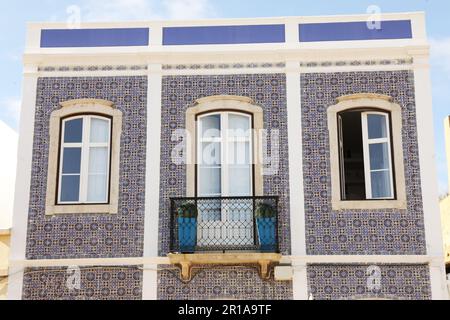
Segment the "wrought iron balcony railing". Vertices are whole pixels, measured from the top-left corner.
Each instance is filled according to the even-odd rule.
[[[221,198],[171,198],[171,253],[189,253],[210,251],[239,251],[266,252],[275,253],[279,252],[278,235],[278,197],[225,197]]]

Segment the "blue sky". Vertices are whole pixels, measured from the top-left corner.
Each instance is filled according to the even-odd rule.
[[[276,0],[158,0],[46,0],[34,1],[17,0],[0,2],[0,67],[2,74],[0,78],[0,119],[17,131],[20,108],[22,68],[21,58],[24,48],[26,23],[32,21],[67,21],[69,8],[74,5],[81,9],[81,21],[176,19],[209,18],[223,18],[324,15],[365,13],[369,5],[378,5],[383,12],[422,11],[427,13],[428,36],[432,45],[432,71],[436,149],[437,157],[436,162],[439,179],[439,189],[441,194],[447,193],[447,176],[443,127],[443,118],[450,113],[450,24],[448,20],[450,9],[450,2],[445,0],[313,0]]]

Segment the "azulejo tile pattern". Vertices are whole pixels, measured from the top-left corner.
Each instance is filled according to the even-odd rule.
[[[30,268],[25,270],[24,277],[23,299],[26,300],[142,300],[142,269],[137,266],[127,266],[123,267],[80,268],[80,286],[78,289],[75,282],[72,277],[75,273],[71,270],[58,268]]]
[[[270,131],[277,129],[280,133],[279,150],[279,169],[277,174],[264,176],[264,194],[268,196],[280,196],[279,232],[280,236],[280,249],[283,254],[290,254],[289,197],[289,187],[287,121],[286,96],[286,79],[284,74],[261,74],[257,75],[230,75],[208,76],[163,76],[162,98],[161,175],[160,198],[159,251],[160,256],[164,256],[169,252],[170,238],[170,197],[186,197],[186,166],[174,164],[172,160],[172,152],[179,142],[171,140],[174,130],[186,128],[186,111],[198,98],[217,95],[233,95],[244,96],[252,98],[256,104],[262,107],[264,112],[264,128]]]
[[[300,63],[300,67],[308,68],[321,67],[329,67],[334,66],[334,67],[357,66],[380,66],[403,65],[410,65],[414,63],[413,57],[409,59],[394,59],[390,60],[386,59],[382,60],[368,60],[362,61],[358,60],[348,61],[343,60],[337,61],[319,61],[321,62],[313,61],[306,61]]]
[[[247,68],[245,69],[266,68],[284,68],[286,64],[283,62],[271,63],[273,62],[267,62],[263,63],[237,63],[229,64],[231,63],[213,64],[203,64],[181,65],[163,65],[162,70],[176,70],[178,71],[183,70],[199,70],[204,69],[208,70],[221,69],[242,69]]]
[[[77,72],[88,71],[92,72],[99,71],[136,71],[147,70],[149,66],[145,65],[105,65],[101,66],[95,65],[89,65],[85,66],[79,65],[81,66],[42,66],[38,68],[38,72]]]
[[[145,196],[147,100],[147,77],[102,77],[70,78],[49,77],[38,79],[32,167],[32,171],[28,228],[27,249],[26,253],[27,259],[105,258],[122,257],[139,257],[143,255]],[[91,214],[54,216],[50,217],[45,215],[45,211],[49,142],[49,121],[51,113],[59,108],[59,103],[68,99],[95,98],[112,101],[118,109],[123,112],[123,131],[121,139],[120,166],[119,211],[117,215]]]
[[[208,300],[227,299],[250,300],[289,300],[293,299],[293,291],[292,282],[288,281],[284,282],[274,281],[273,277],[268,280],[261,280],[257,267],[249,266],[242,266],[238,267],[228,266],[223,266],[214,268],[205,265],[205,269],[194,269],[192,282],[181,282],[179,270],[162,270],[158,272],[158,300]]]
[[[391,72],[365,72],[315,73],[301,75],[304,174],[305,206],[307,253],[311,255],[332,255],[349,254],[362,255],[366,254],[395,255],[426,255],[425,235],[416,123],[416,111],[413,78],[413,73],[409,71],[393,71]],[[401,106],[403,126],[402,130],[407,199],[407,210],[354,210],[332,211],[331,206],[331,192],[329,140],[327,125],[327,108],[336,103],[336,98],[343,95],[366,92],[390,95]]]
[[[368,271],[369,265],[309,265],[307,268],[308,280],[308,293],[316,300],[363,299],[374,299],[372,298],[387,299],[416,300],[431,300],[431,291],[429,269],[427,265],[377,265],[381,272],[380,279],[380,287],[375,286],[369,287],[367,282],[372,283],[370,277],[372,274]]]

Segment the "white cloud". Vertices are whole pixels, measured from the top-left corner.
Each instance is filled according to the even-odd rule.
[[[431,51],[431,62],[434,67],[444,68],[450,77],[450,38],[445,38],[441,39],[430,39]]]
[[[18,121],[20,116],[21,103],[21,99],[16,97],[9,97],[0,100],[0,115],[2,115],[2,118],[5,118],[15,122],[16,125]]]
[[[191,19],[211,17],[215,16],[215,11],[209,0],[164,0],[160,1],[152,0],[81,0],[80,6],[81,12],[81,21],[114,21],[147,20],[174,19]]]
[[[213,17],[215,16],[215,12],[214,8],[211,3],[207,0],[164,0],[163,3],[167,11],[167,15],[169,19],[192,19]]]
[[[153,1],[149,0],[83,0],[81,3],[81,17],[82,21],[107,21],[130,20],[137,20],[158,19],[159,17],[153,8]]]

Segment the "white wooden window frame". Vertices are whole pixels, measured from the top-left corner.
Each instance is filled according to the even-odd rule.
[[[77,204],[107,204],[109,203],[111,154],[111,140],[112,124],[110,118],[94,115],[81,115],[63,119],[61,133],[61,144],[59,164],[58,193],[58,205]],[[107,147],[107,166],[106,170],[107,176],[105,189],[106,191],[106,199],[103,201],[88,201],[89,168],[90,152],[90,148],[104,148]],[[72,202],[61,201],[61,196],[62,180],[63,176],[78,175],[76,174],[63,174],[63,170],[64,152],[65,148],[81,148],[81,165],[80,174],[79,201]],[[90,141],[91,131],[91,119],[97,119],[108,122],[108,138],[106,143],[93,143]],[[82,119],[83,123],[82,130],[82,143],[68,143],[64,142],[66,123],[78,119]]]
[[[366,200],[391,200],[395,198],[394,174],[393,170],[391,137],[390,118],[389,113],[372,111],[365,111],[361,113],[363,143],[364,163],[366,193]],[[389,168],[385,169],[375,170],[371,170],[370,153],[370,146],[374,144],[387,144],[388,148],[388,164]],[[390,187],[391,195],[388,197],[384,197],[374,198],[372,190],[372,181],[371,177],[373,172],[385,172],[389,172]],[[386,132],[387,133],[385,138],[370,139],[369,134],[368,117],[371,115],[378,115],[383,116],[385,120]]]
[[[228,150],[230,142],[240,142],[249,143],[249,157],[250,161],[249,165],[250,179],[250,185],[249,196],[253,195],[253,149],[254,149],[252,132],[252,115],[246,113],[230,111],[224,111],[220,112],[213,112],[200,115],[197,120],[197,150],[196,152],[198,161],[197,180],[197,194],[200,192],[201,172],[200,168],[203,150],[202,145],[205,143],[220,143],[221,149],[221,162],[220,166],[210,166],[213,167],[221,168],[221,194],[214,194],[200,195],[203,197],[225,197],[230,196],[229,175],[229,170],[228,157],[230,152]],[[232,114],[245,117],[248,119],[250,131],[248,137],[231,138],[228,133],[229,127],[229,115]],[[202,119],[214,115],[220,115],[221,122],[220,137],[206,138],[202,136],[203,131],[202,128]]]
[[[123,116],[122,112],[115,107],[113,102],[99,99],[76,99],[60,103],[60,108],[52,112],[50,119],[50,129],[49,154],[47,176],[46,215],[51,216],[57,215],[76,214],[117,214],[119,210],[120,155]],[[77,203],[75,204],[58,204],[59,191],[58,188],[60,155],[62,135],[62,120],[81,115],[97,115],[101,117],[110,118],[112,123],[110,130],[110,158],[109,179],[109,196],[108,203],[104,204]]]
[[[393,102],[391,97],[385,95],[370,93],[358,93],[337,98],[337,103],[327,108],[328,120],[328,126],[330,146],[331,191],[332,201],[332,210],[366,210],[389,209],[407,209],[406,192],[403,142],[402,137],[403,124],[402,121],[402,110],[401,106]],[[338,115],[343,112],[354,109],[366,109],[364,108],[390,113],[391,126],[392,146],[393,170],[396,195],[395,199],[352,200],[343,200],[341,191],[340,160]]]

